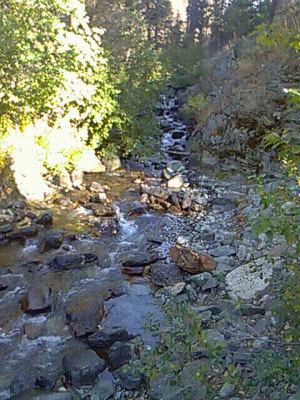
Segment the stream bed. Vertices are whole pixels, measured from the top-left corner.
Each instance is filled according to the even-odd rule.
[[[192,220],[186,223],[186,217],[159,210],[151,209],[140,202],[140,190],[141,176],[148,176],[148,184],[158,181],[158,186],[161,181],[155,164],[148,163],[150,174],[125,170],[109,174],[86,174],[85,187],[91,185],[105,187],[113,200],[110,205],[110,212],[103,218],[81,203],[70,203],[67,196],[56,205],[46,208],[34,209],[35,215],[51,219],[50,223],[41,222],[37,234],[27,234],[28,220],[33,217],[27,209],[15,207],[2,212],[3,237],[0,255],[1,274],[0,279],[0,399],[19,398],[34,398],[37,394],[31,390],[46,390],[47,395],[66,396],[65,392],[54,392],[62,385],[62,378],[66,375],[65,360],[72,354],[87,349],[82,340],[99,330],[122,328],[127,332],[130,338],[141,337],[145,345],[151,348],[157,339],[144,329],[146,318],[150,315],[156,320],[163,321],[163,313],[153,298],[158,287],[151,282],[149,273],[124,273],[121,268],[137,258],[144,267],[155,261],[169,261],[168,247],[175,244],[178,236],[187,233]],[[163,166],[173,159],[166,152],[175,145],[182,145],[186,138],[186,129],[183,124],[175,123],[170,114],[176,103],[163,97],[160,120],[165,131],[162,140],[162,146],[166,156]],[[172,138],[170,123],[177,134]],[[16,224],[19,231],[12,237]]]

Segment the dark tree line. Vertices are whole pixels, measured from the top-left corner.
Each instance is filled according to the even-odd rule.
[[[120,52],[120,46],[124,46],[122,50],[126,55],[133,43],[143,38],[149,43],[154,44],[156,48],[163,47],[170,44],[189,43],[198,43],[208,45],[213,50],[218,50],[231,39],[245,35],[252,31],[257,25],[266,22],[272,23],[280,0],[188,0],[186,11],[187,15],[186,22],[182,21],[179,15],[172,14],[171,0],[86,0],[87,11],[92,25],[101,27],[105,29],[104,42],[111,47],[115,46],[115,51]]]
[[[279,1],[277,0],[263,0],[255,2],[251,0],[189,0],[187,10],[187,35],[190,41],[208,44],[214,50],[218,50],[230,40],[236,37],[240,37],[249,33],[258,25],[265,22],[272,23]]]

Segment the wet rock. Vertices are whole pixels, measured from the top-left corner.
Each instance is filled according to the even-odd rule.
[[[101,203],[87,203],[84,207],[92,211],[93,214],[98,217],[113,217],[116,215],[116,211],[115,210],[112,206],[103,204]]]
[[[122,264],[123,268],[131,268],[144,267],[154,263],[158,261],[159,258],[157,253],[146,253],[146,252],[141,254],[135,255],[129,255],[127,259],[123,260],[122,259]]]
[[[71,207],[74,204],[72,200],[67,197],[59,197],[59,198],[54,200],[53,203],[63,208]]]
[[[104,234],[111,235],[115,235],[118,233],[119,229],[119,223],[117,218],[113,217],[102,217],[101,216],[100,221],[95,222],[92,229],[95,235],[100,235]]]
[[[56,271],[60,271],[74,269],[78,269],[83,268],[89,265],[97,264],[98,262],[98,256],[95,255],[90,253],[85,253],[87,254],[65,254],[56,256],[49,264],[49,268],[52,270]]]
[[[101,322],[105,314],[104,303],[101,297],[95,294],[86,292],[82,292],[80,293],[76,293],[72,296],[66,300],[65,311],[67,322],[69,326],[71,333],[78,337],[97,332],[98,326]]]
[[[138,207],[135,207],[127,213],[127,218],[135,218],[146,213],[147,211],[147,207],[144,205],[142,205]]]
[[[131,365],[127,364],[124,365],[120,368],[114,371],[113,373],[120,383],[122,387],[128,390],[138,389],[141,385],[142,381],[142,373],[137,369],[139,368],[135,368],[135,365],[134,360]]]
[[[39,313],[50,311],[51,307],[50,297],[51,293],[51,289],[46,286],[38,286],[32,288],[28,290],[23,299],[20,300],[22,310],[28,313],[34,314]]]
[[[88,336],[85,341],[88,345],[95,349],[107,349],[113,345],[116,341],[121,342],[125,342],[129,341],[132,337],[127,331],[127,330],[121,327],[116,327],[108,328],[110,327],[105,327],[93,334]]]
[[[59,231],[50,231],[48,232],[47,232],[39,239],[38,244],[38,250],[42,253],[46,252],[52,249],[59,249],[64,239],[63,232]]]
[[[190,152],[184,150],[184,147],[180,145],[175,145],[173,146],[167,150],[167,153],[174,157],[172,158],[178,159],[189,156],[190,154]]]
[[[188,249],[178,244],[170,248],[170,255],[172,260],[179,265],[180,268],[191,274],[197,274],[204,271],[212,271],[216,268],[217,264],[215,260],[209,255],[204,253],[200,253],[194,250]]]
[[[91,198],[91,202],[94,203],[108,204],[113,202],[114,198],[111,196],[103,192],[95,194]]]
[[[16,230],[7,234],[6,233],[6,238],[10,240],[16,240],[20,239],[25,240],[26,238],[34,236],[39,232],[40,228],[40,227],[36,225],[33,225],[28,227],[19,229]]]
[[[19,219],[18,217],[16,222],[18,222],[16,228],[18,229],[30,226],[32,222],[32,220],[28,217],[21,218],[21,216]]]
[[[33,223],[37,224],[38,225],[42,225],[46,227],[52,225],[53,221],[53,217],[52,213],[48,212],[45,212],[41,214],[40,215],[33,219]]]
[[[65,329],[66,325],[65,320],[62,316],[51,316],[46,319],[39,322],[38,321],[34,322],[34,321],[23,324],[22,330],[26,336],[30,340],[34,340],[41,336],[54,336],[65,337],[70,335]]]
[[[70,380],[72,386],[78,386],[87,385],[93,383],[95,379],[99,373],[104,371],[106,364],[105,360],[101,359],[94,351],[90,349],[82,350],[73,352],[75,353],[67,354],[63,359],[63,367],[65,372],[66,378]]]
[[[181,130],[176,129],[172,131],[172,138],[176,140],[176,139],[180,139],[186,135],[186,132],[182,130]]]
[[[173,286],[177,283],[183,281],[183,276],[181,271],[179,267],[173,263],[161,262],[157,262],[159,263],[152,264],[150,268],[150,278],[151,282],[158,286]]]
[[[23,326],[22,330],[26,336],[28,340],[34,340],[41,336],[44,332],[43,325],[43,323],[27,323]]]
[[[130,343],[126,343],[117,341],[110,347],[109,352],[109,356],[108,358],[111,370],[114,371],[118,369],[124,365],[129,361],[135,359],[134,345]]]
[[[106,369],[98,375],[95,385],[93,387],[90,392],[91,399],[107,400],[110,398],[112,398],[115,393],[115,389],[114,380],[113,374]]]
[[[13,231],[13,225],[11,224],[5,224],[1,226],[0,227],[0,234],[6,234]]]

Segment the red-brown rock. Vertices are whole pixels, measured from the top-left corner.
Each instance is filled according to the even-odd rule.
[[[24,298],[20,300],[22,310],[29,313],[37,313],[49,311],[51,308],[50,297],[51,293],[51,289],[46,286],[36,286],[38,287],[33,287],[29,289]]]
[[[170,248],[170,255],[172,260],[181,268],[185,271],[191,274],[196,274],[207,271],[211,272],[216,269],[217,263],[214,258],[209,255],[205,253],[200,253],[195,250],[185,248],[177,244],[177,245]]]

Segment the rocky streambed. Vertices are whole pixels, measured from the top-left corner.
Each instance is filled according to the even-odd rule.
[[[157,161],[150,161],[140,172],[137,162],[129,162],[124,167],[110,174],[100,173],[85,174],[84,179],[65,194],[61,194],[51,206],[42,208],[30,205],[19,199],[1,209],[0,243],[1,247],[0,304],[0,399],[87,399],[98,400],[135,398],[165,400],[192,398],[210,400],[205,382],[197,376],[202,371],[203,377],[210,373],[217,398],[253,399],[259,398],[253,388],[242,394],[237,380],[224,381],[219,377],[231,369],[242,375],[251,374],[251,359],[267,348],[277,347],[274,341],[275,319],[268,306],[273,299],[272,279],[282,268],[282,257],[288,249],[279,239],[271,244],[265,236],[254,237],[246,222],[259,208],[259,198],[248,181],[238,174],[219,180],[212,171],[191,170],[186,167],[188,154],[185,147],[189,129],[176,119],[177,100],[164,98],[160,108],[164,156]],[[196,329],[193,347],[198,345],[198,351],[186,350],[184,356],[172,361],[177,366],[164,373],[154,355],[152,360],[155,371],[146,377],[145,354],[150,354],[163,336],[165,316],[163,309],[171,304],[188,307],[200,325],[192,327],[193,320],[182,326],[183,335]],[[216,368],[209,364],[208,343],[221,346],[222,367]],[[148,315],[161,329],[158,337],[145,328]],[[280,393],[278,399],[290,398],[288,394]],[[179,315],[171,315],[175,324]],[[279,174],[271,179],[279,180]],[[271,255],[274,263],[268,262]]]

